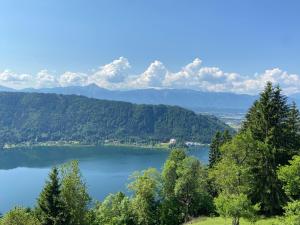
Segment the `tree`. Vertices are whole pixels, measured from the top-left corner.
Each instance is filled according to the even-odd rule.
[[[45,186],[39,197],[38,202],[37,210],[39,218],[41,225],[68,225],[69,223],[69,216],[66,209],[65,205],[63,203],[61,196],[60,184],[58,175],[58,171],[56,167],[54,167],[51,172],[49,176],[49,180],[47,181]]]
[[[283,182],[283,188],[290,200],[300,200],[300,156],[294,156],[289,165],[281,166],[278,171],[278,175],[279,179]]]
[[[288,107],[286,97],[282,95],[279,86],[273,87],[269,81],[264,90],[260,95],[259,99],[252,106],[246,116],[246,119],[242,127],[241,132],[250,132],[253,139],[261,143],[263,143],[260,148],[256,148],[252,149],[252,160],[248,161],[250,167],[254,178],[253,186],[251,190],[251,198],[252,202],[261,203],[261,209],[263,213],[270,215],[279,214],[282,210],[281,206],[286,202],[286,197],[282,189],[280,181],[278,179],[276,172],[278,166],[287,164],[289,159],[295,154],[295,149],[299,149],[299,143],[289,140],[292,138],[294,141],[295,131],[298,123],[297,112],[294,107]],[[291,130],[292,127],[296,128]]]
[[[89,225],[88,217],[89,215],[89,206],[91,199],[87,191],[86,185],[83,180],[80,171],[78,161],[72,161],[66,164],[61,167],[61,175],[62,179],[61,186],[61,197],[63,202],[67,209],[70,216],[70,225]]]
[[[211,168],[220,160],[221,156],[220,147],[222,144],[222,135],[220,131],[217,131],[215,135],[212,140],[209,151],[209,168]]]
[[[131,178],[133,181],[127,186],[133,192],[132,205],[132,211],[135,218],[136,224],[141,225],[154,225],[159,223],[159,218],[158,209],[160,201],[160,196],[161,184],[160,175],[157,170],[153,168],[150,168],[142,172],[135,172]]]
[[[300,223],[300,200],[293,200],[295,201],[288,202],[288,203],[284,208],[285,211],[284,216],[284,224],[287,225],[299,225]]]
[[[293,103],[290,105],[287,119],[286,123],[287,123],[285,134],[286,132],[289,140],[288,144],[288,148],[292,150],[292,155],[299,154],[300,138],[300,134],[299,136],[300,130],[300,115],[295,102],[291,102]]]
[[[209,155],[209,168],[211,168],[220,160],[221,156],[220,147],[225,143],[231,140],[232,138],[228,130],[226,130],[222,133],[219,131],[218,130],[212,140],[212,142],[210,146]]]
[[[161,224],[173,224],[171,225],[181,224],[189,220],[193,216],[197,216],[201,213],[206,213],[211,210],[212,200],[206,188],[207,178],[207,172],[197,159],[187,156],[184,150],[177,149],[172,151],[164,166],[162,174],[163,192],[163,200],[161,208]]]
[[[296,156],[290,161],[290,165],[281,166],[278,170],[278,175],[279,179],[283,182],[283,188],[287,196],[289,197],[290,201],[284,208],[285,212],[285,224],[290,225],[295,225],[300,224],[300,156]]]
[[[198,159],[191,157],[187,157],[181,163],[177,170],[178,178],[175,184],[174,191],[175,195],[178,200],[183,206],[183,213],[184,221],[187,222],[193,214],[198,211],[197,206],[201,205],[197,201],[201,199],[201,194],[206,191],[204,188],[205,179],[203,166],[202,168]]]
[[[31,211],[27,209],[19,207],[17,207],[6,213],[2,219],[0,219],[0,224],[3,225],[40,225],[40,223],[39,221]]]
[[[240,223],[240,218],[245,218],[253,222],[255,222],[256,218],[256,214],[259,209],[258,205],[253,205],[247,195],[243,194],[230,194],[223,192],[222,191],[216,199],[215,197],[215,203],[217,210],[217,211],[221,216],[226,218],[231,217],[232,219],[232,225],[239,225]]]
[[[176,182],[178,178],[177,170],[182,162],[187,156],[184,150],[180,149],[173,149],[170,154],[164,165],[162,173],[162,181],[163,185],[162,189],[163,195],[163,200],[161,208],[161,222],[166,225],[170,224],[171,225],[181,224],[184,220],[182,213],[182,208],[181,204],[175,195],[175,188]]]
[[[251,185],[253,182],[253,178],[251,175],[250,168],[247,162],[251,156],[251,149],[259,148],[259,143],[254,140],[249,132],[246,133],[238,134],[232,141],[225,144],[221,147],[222,159],[210,170],[210,174],[219,191],[219,195],[215,199],[215,204],[218,212],[221,216],[228,217],[232,217],[232,225],[239,225],[240,216],[249,219],[254,218],[256,210],[258,209],[258,205],[252,205],[249,196],[247,195],[251,189]]]
[[[122,192],[118,192],[117,194],[111,194],[105,198],[103,202],[100,203],[97,207],[95,211],[96,215],[96,224],[99,225],[132,225],[134,224],[133,217],[131,210],[130,202],[129,198],[125,196]]]

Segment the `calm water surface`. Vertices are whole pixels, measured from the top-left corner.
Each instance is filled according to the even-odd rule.
[[[34,206],[36,200],[43,186],[51,167],[55,165],[59,165],[73,159],[79,160],[82,173],[87,184],[89,193],[94,199],[101,200],[110,193],[114,193],[118,191],[126,191],[129,176],[136,170],[142,170],[150,167],[161,168],[169,153],[165,150],[145,149],[125,147],[104,147],[38,147],[30,149],[18,149],[10,151],[4,151],[0,152],[0,212],[3,213],[17,205],[22,206]],[[208,150],[205,146],[197,149],[189,150],[189,154],[196,157],[205,163],[208,161]]]

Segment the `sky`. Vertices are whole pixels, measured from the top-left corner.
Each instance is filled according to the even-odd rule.
[[[70,1],[52,0],[0,0],[0,85],[15,88],[35,87],[33,88],[96,84],[102,87],[112,89],[163,88],[183,88],[207,91],[244,93],[255,94],[262,89],[266,81],[278,82],[286,94],[300,93],[300,12],[300,1],[296,0],[98,0],[74,0]]]

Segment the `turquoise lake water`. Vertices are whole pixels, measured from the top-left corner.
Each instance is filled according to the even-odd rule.
[[[118,191],[126,191],[129,176],[135,171],[145,169],[150,167],[154,167],[160,170],[169,153],[167,150],[146,149],[126,147],[37,147],[29,149],[19,149],[0,152],[0,213],[3,213],[15,206],[33,207],[47,177],[51,167],[67,162],[74,159],[79,161],[82,174],[87,184],[88,190],[93,199],[97,200],[101,200],[110,193],[114,193]],[[196,149],[188,150],[189,154],[194,156],[204,163],[208,161],[208,147],[201,147]]]

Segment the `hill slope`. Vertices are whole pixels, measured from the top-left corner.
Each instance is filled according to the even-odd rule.
[[[0,140],[2,144],[7,143],[19,143],[28,141],[35,142],[64,140],[69,141],[81,141],[87,143],[99,143],[106,139],[115,139],[129,141],[148,141],[152,140],[157,141],[163,141],[173,138],[206,143],[210,142],[212,135],[218,130],[228,129],[229,127],[214,117],[210,116],[198,115],[191,111],[179,107],[160,105],[139,105],[123,102],[110,101],[93,99],[81,96],[31,93],[20,93],[2,92],[0,95]]]

